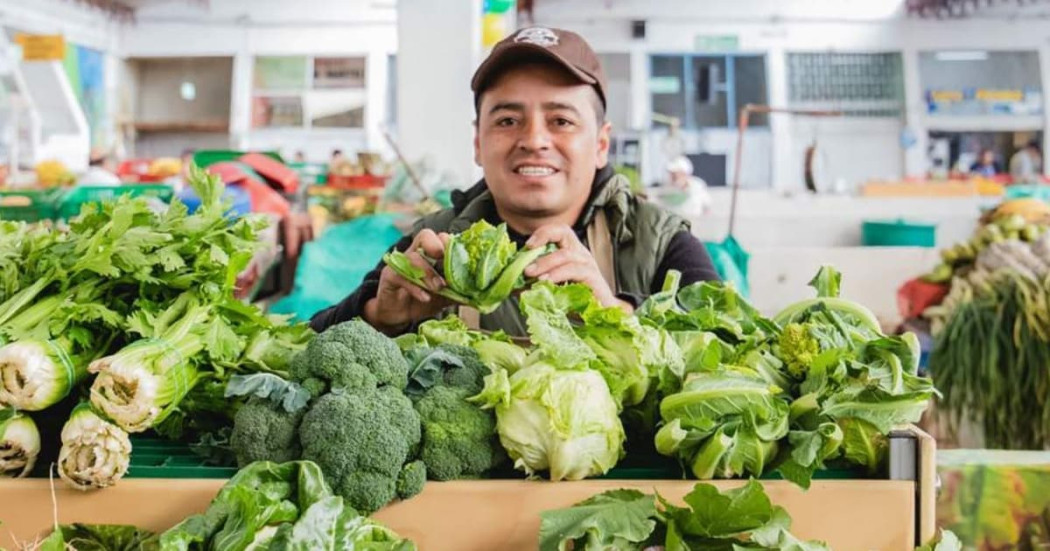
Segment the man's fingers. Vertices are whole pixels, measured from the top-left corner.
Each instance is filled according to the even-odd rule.
[[[586,266],[575,262],[570,262],[561,265],[541,275],[539,279],[556,284],[576,282],[586,284],[593,287],[592,282],[589,277],[591,273]]]
[[[432,296],[425,290],[420,288],[387,267],[384,270],[383,278],[390,289],[398,293],[398,297],[399,301],[406,301],[410,298],[420,302],[430,302]]]
[[[444,254],[445,242],[433,231],[429,229],[422,229],[416,236],[410,249],[414,251],[422,250],[428,257],[436,259],[443,258]]]
[[[569,226],[563,225],[552,225],[542,227],[533,234],[526,243],[526,248],[534,249],[542,247],[552,243],[558,246],[559,249],[569,249],[581,245],[575,234]]]
[[[564,264],[578,261],[578,255],[573,251],[566,249],[559,249],[551,253],[541,257],[528,266],[524,272],[527,277],[538,277]]]

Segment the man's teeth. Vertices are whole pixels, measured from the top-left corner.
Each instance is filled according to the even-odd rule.
[[[516,169],[516,172],[522,175],[531,176],[545,176],[553,174],[555,170],[549,167],[536,167],[524,166]]]

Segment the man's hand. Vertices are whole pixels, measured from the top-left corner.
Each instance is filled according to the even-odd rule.
[[[618,299],[602,275],[596,260],[588,249],[584,246],[570,227],[565,225],[551,225],[542,227],[535,232],[524,245],[528,248],[540,248],[552,243],[559,247],[556,251],[539,258],[525,270],[525,275],[554,283],[575,282],[584,284],[591,288],[596,298],[601,305],[606,307],[617,306],[630,312],[634,310],[630,304]]]
[[[425,228],[417,234],[411,245],[405,252],[412,264],[423,269],[426,273],[424,280],[431,292],[417,287],[399,275],[387,265],[382,271],[376,296],[367,302],[364,309],[364,319],[379,330],[390,335],[399,333],[410,323],[435,316],[451,302],[435,293],[445,286],[445,282],[419,253],[420,249],[431,259],[443,259],[444,249],[449,237],[446,233],[437,234],[431,230]]]

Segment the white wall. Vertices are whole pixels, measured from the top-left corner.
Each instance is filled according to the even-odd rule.
[[[287,155],[301,149],[313,160],[325,160],[332,148],[350,151],[367,148],[386,152],[386,143],[380,131],[386,111],[387,56],[397,51],[396,9],[394,3],[365,0],[212,0],[207,7],[190,3],[168,2],[139,10],[136,24],[124,30],[121,41],[121,54],[126,57],[170,57],[229,56],[234,58],[229,138],[233,147],[250,149],[279,149]],[[271,55],[364,56],[366,60],[367,99],[364,130],[271,130],[251,128],[251,103],[253,57]]]
[[[740,52],[767,54],[770,104],[784,106],[787,102],[783,58],[788,51],[901,52],[904,60],[906,113],[903,121],[874,120],[852,120],[842,125],[822,125],[820,131],[837,152],[830,168],[833,177],[841,177],[852,183],[871,177],[922,176],[926,170],[925,155],[927,120],[921,84],[918,79],[918,52],[942,49],[1034,50],[1040,52],[1044,90],[1050,90],[1050,25],[1045,18],[1046,7],[1009,8],[1011,14],[1022,8],[1021,17],[978,18],[958,21],[929,21],[903,17],[901,0],[659,0],[547,0],[537,5],[536,24],[570,28],[586,37],[597,51],[605,53],[631,52],[634,83],[631,110],[635,128],[648,127],[649,100],[646,85],[649,53],[692,53],[696,35],[738,35]],[[771,159],[772,186],[779,189],[799,189],[799,153],[809,139],[809,121],[774,116],[770,129],[775,137],[762,156]],[[967,130],[995,129],[1023,122],[1027,129],[1033,121],[973,120],[962,121]],[[919,141],[907,151],[900,149],[900,131],[906,127],[915,134]],[[646,39],[640,40],[630,37],[631,20],[647,21]],[[1044,93],[1046,115],[1034,123],[1045,128],[1050,114],[1050,93]],[[989,12],[1002,15],[1005,7]]]

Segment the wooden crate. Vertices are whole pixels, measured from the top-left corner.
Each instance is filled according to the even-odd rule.
[[[392,505],[377,513],[375,518],[416,543],[421,551],[534,551],[537,547],[541,511],[567,507],[602,491],[629,487],[648,492],[656,491],[676,503],[693,488],[697,481],[601,480],[557,483],[519,480],[430,482],[418,497]],[[788,510],[794,520],[792,532],[804,539],[822,539],[839,551],[912,551],[917,541],[932,538],[935,528],[935,447],[933,439],[916,429],[909,429],[918,436],[918,480],[816,480],[807,492],[786,481],[762,481],[772,501]],[[69,489],[56,479],[55,488],[59,523],[131,524],[157,532],[168,528],[189,515],[204,511],[225,480],[126,479],[109,489],[85,493]],[[50,481],[38,479],[0,480],[0,521],[3,527],[0,546],[12,544],[11,536],[25,542],[48,530],[53,523]],[[713,481],[722,490],[742,485],[743,481]]]

